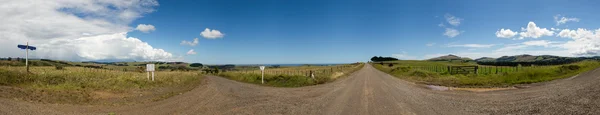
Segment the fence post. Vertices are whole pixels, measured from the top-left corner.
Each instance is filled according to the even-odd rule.
[[[452,74],[451,71],[450,66],[447,66],[447,72],[451,74]]]
[[[478,70],[479,66],[475,66],[475,74],[478,74]]]
[[[498,74],[498,66],[495,66],[496,69],[495,74]]]

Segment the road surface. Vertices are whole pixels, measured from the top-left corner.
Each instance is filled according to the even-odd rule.
[[[399,79],[377,70],[367,64],[365,67],[347,77],[339,79],[334,82],[320,85],[296,88],[281,88],[262,86],[238,82],[215,76],[207,76],[201,85],[191,91],[161,101],[129,106],[92,106],[30,103],[5,99],[0,99],[0,114],[104,114],[111,113],[132,115],[137,114],[147,115],[154,114],[284,114],[321,114],[332,115],[339,114],[343,115],[362,114],[382,115],[387,114],[455,114],[459,115],[468,114],[600,114],[600,68],[572,78],[557,80],[536,85],[528,88],[520,89],[485,92],[451,91],[443,91],[431,90],[420,85],[405,81]]]

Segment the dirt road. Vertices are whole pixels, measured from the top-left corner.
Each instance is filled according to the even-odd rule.
[[[106,114],[112,112],[119,114],[141,114],[145,115],[152,114],[325,114],[329,115],[334,114],[370,114],[374,115],[389,114],[537,114],[600,114],[600,68],[572,78],[557,80],[521,89],[486,92],[444,91],[431,90],[419,85],[398,79],[377,70],[366,64],[365,67],[349,76],[328,84],[297,88],[280,88],[260,86],[233,81],[219,77],[208,76],[200,86],[189,92],[161,101],[130,106],[87,106],[71,105],[39,104],[16,101],[9,99],[0,99],[0,114]]]

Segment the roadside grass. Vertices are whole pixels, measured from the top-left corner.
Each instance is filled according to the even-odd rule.
[[[554,80],[573,76],[583,72],[589,71],[600,67],[600,62],[596,61],[583,61],[577,63],[561,65],[537,67],[535,68],[526,68],[518,71],[504,72],[497,74],[457,74],[451,75],[445,72],[440,73],[417,69],[409,67],[403,67],[382,65],[374,63],[373,66],[379,70],[387,73],[399,78],[406,79],[410,81],[426,84],[459,87],[506,87],[518,84],[526,84]]]
[[[31,74],[27,74],[23,66],[16,67],[4,66],[0,66],[0,86],[10,86],[19,88],[23,90],[20,94],[12,94],[12,97],[7,95],[3,95],[4,97],[15,98],[20,98],[31,101],[41,101],[39,97],[50,98],[50,100],[42,100],[49,103],[87,103],[95,101],[92,94],[97,91],[115,93],[130,93],[134,91],[150,91],[167,88],[177,88],[194,86],[200,83],[202,76],[199,72],[189,72],[175,71],[155,72],[155,81],[149,81],[147,78],[147,73],[133,72],[125,72],[117,70],[96,69],[77,67],[65,67],[61,70],[58,70],[54,67],[30,67]],[[32,97],[27,95],[37,95]]]
[[[264,78],[265,84],[262,84],[267,86],[284,87],[297,87],[314,85],[321,84],[334,81],[335,79],[343,77],[348,75],[353,72],[358,70],[364,66],[364,64],[359,64],[350,66],[346,65],[340,65],[343,66],[348,66],[344,68],[334,69],[331,68],[338,68],[335,66],[325,66],[303,67],[296,67],[277,68],[271,69],[267,68]],[[230,79],[243,82],[257,84],[261,84],[261,75],[260,71],[230,71],[226,72],[222,72],[217,75]],[[310,76],[307,76],[306,72],[311,70],[315,72],[313,80]],[[300,72],[290,72],[292,71],[302,71]]]

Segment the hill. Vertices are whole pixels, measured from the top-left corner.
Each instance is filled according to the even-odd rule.
[[[525,54],[521,55],[509,56],[504,56],[497,58],[482,57],[475,60],[478,64],[483,65],[491,65],[506,66],[527,65],[555,65],[572,63],[577,62],[584,60],[596,60],[600,59],[599,57],[565,57],[549,55],[541,55],[537,56]]]
[[[430,61],[451,61],[455,60],[466,61],[471,61],[472,59],[465,57],[460,57],[455,55],[449,54],[449,55],[437,57],[429,59],[427,60]]]

